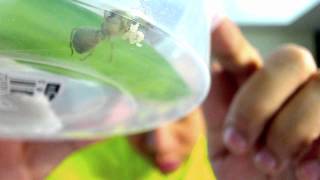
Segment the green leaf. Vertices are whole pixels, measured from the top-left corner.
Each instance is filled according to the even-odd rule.
[[[108,86],[114,86],[121,87],[129,92],[134,96],[150,100],[167,101],[175,100],[181,98],[190,94],[190,89],[171,65],[160,54],[147,44],[143,44],[143,47],[138,47],[130,44],[119,37],[109,38],[99,41],[92,51],[81,54],[76,52],[72,56],[70,44],[72,31],[76,28],[91,28],[99,31],[104,18],[91,11],[77,5],[68,0],[16,0],[12,1],[0,1],[0,54],[13,55],[29,55],[39,58],[46,63],[50,64],[50,61],[62,63],[73,68],[86,69],[90,72],[94,71],[112,81],[103,81],[83,76],[73,72],[69,72],[65,69],[33,63],[27,63],[32,67],[58,74],[74,78],[95,80]]]

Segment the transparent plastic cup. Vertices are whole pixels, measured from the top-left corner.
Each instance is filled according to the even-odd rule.
[[[209,88],[209,38],[210,22],[205,12],[206,0],[78,0],[0,0],[0,137],[27,138],[37,139],[46,138],[52,139],[65,138],[86,138],[143,132],[159,126],[164,123],[176,120],[192,110],[204,100]]]

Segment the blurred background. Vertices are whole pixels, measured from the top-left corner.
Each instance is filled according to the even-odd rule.
[[[239,24],[246,36],[259,50],[265,56],[274,48],[288,42],[293,42],[304,46],[311,50],[317,59],[318,67],[320,64],[320,0],[243,0],[219,0],[226,15]]]

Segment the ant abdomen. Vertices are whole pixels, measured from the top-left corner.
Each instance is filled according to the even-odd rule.
[[[97,29],[86,27],[82,28],[74,28],[71,34],[70,46],[73,54],[73,50],[75,50],[77,53],[82,54],[87,52],[93,49],[103,38],[103,37],[100,30],[98,29]]]

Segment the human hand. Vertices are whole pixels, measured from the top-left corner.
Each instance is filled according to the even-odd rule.
[[[21,180],[43,180],[64,158],[80,148],[93,142],[86,141],[58,142],[25,142],[10,140],[0,140],[0,179]]]
[[[319,142],[316,141],[320,133],[320,106],[318,102],[320,89],[320,76],[317,72],[313,58],[308,51],[298,46],[290,45],[279,49],[268,58],[264,66],[258,54],[244,38],[237,27],[226,19],[213,33],[212,40],[214,52],[219,61],[213,65],[212,79],[212,88],[207,101],[204,105],[204,109],[207,119],[209,146],[209,152],[213,167],[218,178],[223,180],[280,179],[299,179],[304,180],[320,178]]]

